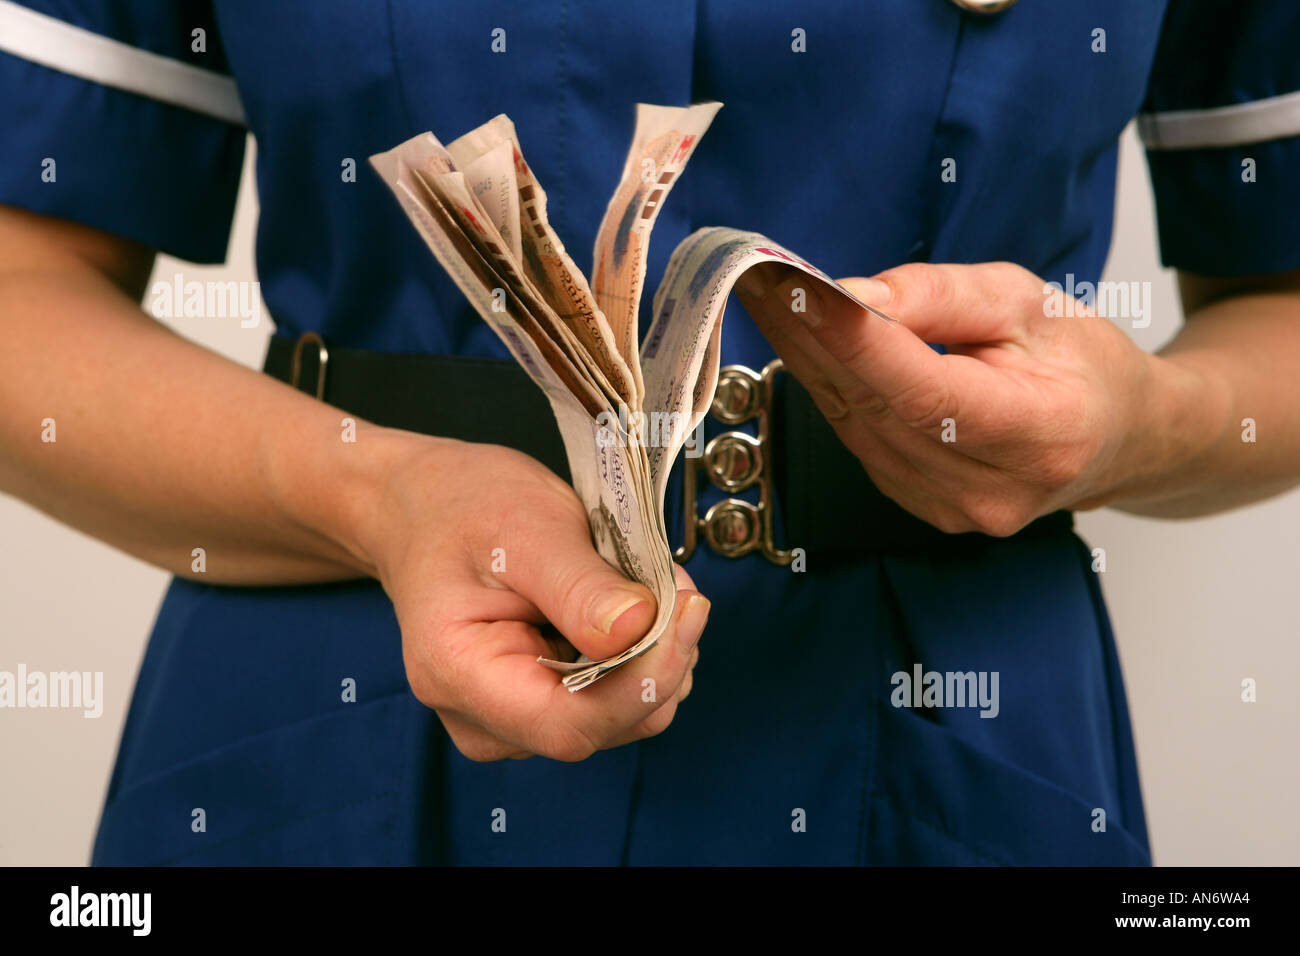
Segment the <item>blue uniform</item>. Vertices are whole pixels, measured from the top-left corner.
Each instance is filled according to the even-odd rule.
[[[166,103],[0,39],[0,201],[80,221],[199,262],[221,260],[227,243],[246,125],[258,141],[258,268],[264,297],[282,334],[318,330],[330,344],[391,351],[505,357],[501,345],[442,273],[365,159],[427,129],[446,141],[504,111],[514,120],[526,156],[548,194],[551,223],[583,266],[631,136],[635,103],[725,103],[659,218],[649,253],[652,286],[676,243],[699,226],[724,225],[763,232],[833,275],[866,275],[903,262],[1013,260],[1048,279],[1097,280],[1110,242],[1118,133],[1141,112],[1152,155],[1164,258],[1168,265],[1220,276],[1300,267],[1300,126],[1231,142],[1214,108],[1261,103],[1275,119],[1300,84],[1296,5],[1100,0],[1085,5],[1026,0],[995,16],[974,16],[940,0],[867,3],[671,0],[635,5],[579,0],[524,4],[349,0],[289,3],[43,0],[29,5],[61,22],[136,49],[234,78],[235,109]],[[980,555],[877,556],[796,575],[755,555],[730,561],[701,546],[686,567],[714,605],[692,693],[665,734],[570,765],[542,759],[475,764],[463,758],[407,686],[393,608],[377,583],[262,589],[171,584],[144,657],[95,844],[95,863],[820,863],[1149,863],[1150,854],[1120,668],[1086,545],[1066,533],[1041,539],[992,541]],[[999,674],[999,710],[894,707],[892,674],[927,670]],[[722,361],[761,368],[774,354],[736,305],[724,325]],[[57,159],[57,182],[39,181],[44,159]],[[341,701],[343,679],[356,679],[357,702]],[[206,832],[190,828],[195,807],[206,810]],[[355,183],[340,176],[347,158],[359,165]]]

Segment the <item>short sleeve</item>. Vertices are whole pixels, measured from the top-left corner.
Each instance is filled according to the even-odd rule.
[[[1138,126],[1145,146],[1156,199],[1162,259],[1167,266],[1212,277],[1278,272],[1300,267],[1300,4],[1294,0],[1257,0],[1247,3],[1227,3],[1220,0],[1173,0],[1169,5]]]
[[[23,4],[0,0],[0,135],[4,161],[0,165],[0,203],[83,223],[198,263],[220,262],[225,259],[246,140],[242,109],[209,3],[178,0],[24,0]]]

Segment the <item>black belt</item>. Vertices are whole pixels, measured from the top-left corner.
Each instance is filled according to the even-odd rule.
[[[875,553],[942,554],[990,547],[998,540],[978,533],[946,534],[902,509],[876,488],[856,458],[845,448],[804,389],[792,376],[778,374],[779,362],[759,372],[732,365],[723,368],[712,415],[732,428],[709,441],[694,467],[684,468],[685,536],[676,556],[683,560],[700,540],[731,558],[758,552],[779,563],[789,563],[796,547],[809,556],[856,557]],[[527,453],[569,481],[567,458],[551,409],[542,391],[515,362],[483,358],[377,352],[326,345],[312,332],[297,340],[273,335],[263,371],[343,410],[378,425],[468,441],[505,445]],[[1035,520],[1013,537],[1038,537],[1070,532],[1074,521],[1070,511],[1058,511]],[[699,471],[710,484],[732,495],[713,504],[703,516],[694,513]],[[753,420],[758,425],[755,437],[733,426]],[[737,495],[757,489],[758,503]]]

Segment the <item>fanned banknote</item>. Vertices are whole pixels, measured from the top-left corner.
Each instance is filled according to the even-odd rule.
[[[650,235],[657,215],[721,104],[704,103],[682,108],[638,104],[636,129],[620,180],[597,235],[591,284],[576,266],[546,218],[546,195],[526,162],[512,122],[503,114],[445,146],[427,132],[370,159],[442,266],[548,398],[563,438],[575,491],[585,507],[597,552],[630,579],[644,584],[657,598],[657,614],[646,636],[624,651],[606,660],[540,661],[563,674],[564,686],[575,692],[652,647],[664,632],[674,609],[676,587],[664,516],[666,482],[673,462],[709,409],[718,379],[721,318],[730,290],[746,269],[771,262],[801,272],[868,309],[820,270],[760,234],[716,227],[697,230],[678,245],[655,295],[652,324],[638,353],[638,319]]]

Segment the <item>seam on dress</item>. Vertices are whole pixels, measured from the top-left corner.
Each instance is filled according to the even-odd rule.
[[[642,777],[642,770],[641,747],[637,744],[632,744],[634,764],[628,804],[626,810],[626,818],[623,844],[620,854],[620,866],[631,866],[629,857],[636,814],[641,795]]]
[[[875,716],[876,707],[872,706],[867,713],[868,756],[865,762],[865,774],[862,783],[862,795],[860,799],[857,850],[858,865],[866,865],[870,855],[868,844],[869,810],[870,801],[873,794],[871,789],[874,783],[879,743],[878,725]]]
[[[1102,647],[1107,694],[1107,703],[1111,726],[1111,758],[1114,766],[1115,784],[1123,809],[1127,808],[1135,799],[1142,814],[1142,832],[1144,848],[1149,858],[1153,858],[1141,789],[1140,767],[1138,762],[1120,661],[1118,649],[1097,574],[1091,570],[1091,553],[1086,542],[1077,533],[1073,533],[1094,614],[1096,618]],[[1130,781],[1123,755],[1130,748],[1133,752],[1134,778]],[[1127,832],[1134,834],[1133,822],[1122,813],[1120,821]],[[1129,745],[1126,749],[1121,744],[1121,725],[1128,728]],[[1122,722],[1116,706],[1116,694],[1122,703]]]
[[[940,134],[945,122],[956,73],[956,68],[967,23],[967,15],[960,15],[953,41],[951,54],[943,96],[938,110],[927,154],[927,160],[933,160],[938,153]],[[942,199],[937,199],[931,203],[927,203],[924,212],[924,234],[921,238],[928,262],[933,252],[933,239],[937,232],[937,227],[942,218]],[[938,194],[946,196],[946,192]]]
[[[408,128],[414,128],[415,124],[410,98],[400,65],[399,56],[396,45],[396,32],[393,17],[393,7],[392,0],[387,0],[385,7],[385,18],[388,35],[388,44],[393,73],[396,84],[400,107],[405,116]]]
[[[154,614],[140,664],[137,668],[126,715],[120,732],[109,783],[100,810],[99,822],[96,828],[97,833],[107,811],[121,796],[123,789],[119,773],[122,767],[122,759],[127,743],[141,678],[166,603],[177,583],[192,584],[201,589],[185,609],[183,619],[176,629],[180,633],[187,632],[201,601],[207,598],[210,586],[190,581],[173,575],[166,588]],[[161,669],[162,664],[155,664],[155,669]],[[128,789],[135,789],[134,782]],[[155,775],[150,773],[145,779]]]
[[[862,795],[859,815],[858,860],[860,865],[867,865],[871,857],[871,849],[869,845],[870,811],[870,801],[874,791],[880,745],[881,723],[878,716],[879,702],[873,695],[869,700],[866,716],[868,758],[862,783]],[[877,585],[876,630],[877,635],[886,629],[880,626],[881,613],[885,605],[885,591],[891,586],[884,569],[884,562],[878,559],[874,571]],[[878,641],[872,641],[876,651],[874,663],[875,673],[880,674],[885,672],[884,650]],[[900,615],[896,615],[899,627],[906,626]]]
[[[890,795],[882,791],[877,790],[871,794],[871,798],[888,804],[899,814],[925,826],[939,834],[950,842],[960,846],[985,863],[1002,866],[1011,866],[1009,862],[988,854],[949,832],[943,825],[922,816],[905,807]]]
[[[395,865],[397,825],[397,815],[401,813],[406,800],[420,793],[420,788],[414,783],[409,775],[411,767],[411,759],[409,751],[411,746],[411,721],[406,717],[407,711],[405,707],[395,708],[394,719],[397,725],[394,736],[399,737],[397,762],[398,770],[397,780],[405,782],[405,792],[402,799],[397,800],[393,814],[389,819],[387,827],[388,856],[387,865]]]
[[[226,753],[235,747],[293,728],[301,727],[308,724],[341,716],[338,712],[320,712],[267,727],[187,756],[184,759],[152,772],[132,782],[129,788],[118,793],[114,799],[114,803],[127,796],[133,795],[142,788],[176,773],[185,771],[199,764]],[[366,710],[396,698],[402,698],[411,694],[408,687],[353,706],[357,711]]]

